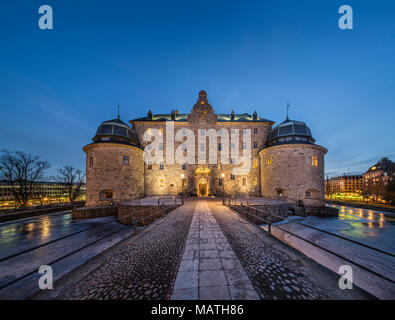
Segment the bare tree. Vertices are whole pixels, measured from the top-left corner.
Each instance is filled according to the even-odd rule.
[[[19,206],[26,207],[29,199],[31,197],[35,183],[43,178],[43,174],[51,165],[46,161],[40,160],[40,157],[29,154],[19,151],[14,152],[7,150],[2,150],[0,158],[0,179],[6,181],[11,187],[11,192],[13,193],[15,200]]]
[[[54,180],[66,186],[68,195],[70,202],[74,202],[80,194],[81,194],[85,179],[85,176],[81,170],[69,165],[65,165],[64,167],[57,169],[58,173],[57,176],[53,177]]]

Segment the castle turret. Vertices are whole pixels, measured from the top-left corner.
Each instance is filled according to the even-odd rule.
[[[134,199],[144,195],[144,168],[143,151],[141,147],[135,130],[122,121],[119,116],[115,119],[102,122],[97,131],[93,139],[93,143],[89,144],[83,148],[86,154],[86,206],[93,206],[113,204],[123,201]]]
[[[315,140],[312,136],[310,128],[303,122],[299,121],[289,120],[288,115],[286,120],[274,128],[270,133],[265,148],[260,151],[261,171],[261,194],[263,197],[282,198],[292,202],[299,203],[302,201],[304,205],[313,206],[324,206],[324,156],[328,150],[315,144]]]

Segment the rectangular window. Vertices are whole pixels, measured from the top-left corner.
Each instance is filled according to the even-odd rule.
[[[253,131],[254,134],[257,134],[258,132],[258,128],[254,128]]]
[[[270,165],[272,164],[272,156],[269,156],[267,159],[267,164]]]
[[[164,145],[165,144],[161,143],[159,145],[159,150],[164,150]]]
[[[147,170],[152,170],[152,162],[150,161],[148,161],[147,166]]]
[[[123,156],[123,165],[127,165],[128,167],[129,163],[129,156]]]
[[[222,149],[222,147],[221,143],[218,143],[218,151],[221,151]]]
[[[253,181],[253,185],[254,187],[258,185],[258,180],[256,176]]]
[[[221,167],[221,163],[218,163],[217,165],[217,169],[220,170],[221,170],[222,166]]]
[[[258,168],[258,159],[253,159],[253,167],[254,169]]]
[[[231,180],[235,180],[235,175],[233,174],[231,174]]]
[[[258,148],[258,144],[257,141],[254,141],[253,144],[253,148],[256,149]]]
[[[163,136],[163,128],[159,128],[159,136]]]
[[[219,186],[223,186],[223,179],[221,178],[218,179],[218,184]]]
[[[160,162],[159,170],[164,170],[164,163],[162,162]]]
[[[160,187],[164,187],[165,185],[165,181],[162,177],[159,182],[160,186]]]
[[[186,163],[183,163],[182,166],[182,170],[186,170]]]
[[[247,185],[247,181],[245,177],[243,177],[242,180],[242,186],[246,186]]]
[[[313,155],[312,158],[312,166],[313,166],[317,167],[318,165],[318,157],[315,155]]]
[[[187,185],[187,180],[185,177],[183,180],[182,178],[182,183],[183,187],[186,187]]]
[[[244,141],[242,144],[242,150],[246,150],[246,144]]]
[[[205,144],[201,143],[203,144],[200,144],[200,151],[205,151]]]
[[[232,156],[230,159],[230,163],[233,164],[234,162],[234,158]]]
[[[205,129],[201,129],[200,131],[200,135],[203,136],[205,135]]]
[[[89,167],[91,167],[92,169],[93,165],[93,157],[89,157]]]
[[[222,129],[218,130],[218,135],[221,136],[222,136]]]
[[[152,131],[151,128],[148,128],[147,130],[147,134],[151,136],[152,135]]]
[[[247,129],[243,129],[242,132],[244,136],[247,132]]]

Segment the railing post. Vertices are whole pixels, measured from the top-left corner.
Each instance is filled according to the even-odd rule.
[[[160,205],[160,201],[158,196],[157,201],[158,199],[158,207]]]
[[[136,235],[137,233],[137,222],[136,209],[133,209],[133,217],[132,215],[133,219],[131,220],[134,220],[133,227],[133,234]]]
[[[271,235],[271,216],[270,211],[267,218],[268,218],[268,234]]]

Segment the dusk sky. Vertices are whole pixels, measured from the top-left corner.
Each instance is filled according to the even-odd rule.
[[[281,123],[285,118],[287,101],[291,103],[290,118],[307,122],[318,144],[327,148],[325,174],[330,176],[346,173],[362,173],[382,157],[395,158],[395,38],[394,1],[339,1],[335,0],[289,1],[119,1],[26,1],[3,1],[0,14],[0,149],[19,150],[38,155],[53,164],[48,176],[59,167],[68,164],[84,169],[85,159],[82,147],[90,142],[102,120],[115,118],[119,102],[123,121],[145,116],[149,108],[154,113],[169,113],[173,108],[188,114],[202,89],[207,91],[209,101],[216,113],[252,113],[256,110],[259,116]],[[354,30],[339,30],[339,7],[344,4],[352,5],[354,13]],[[41,30],[38,26],[38,8],[45,3],[53,7],[53,30]]]

